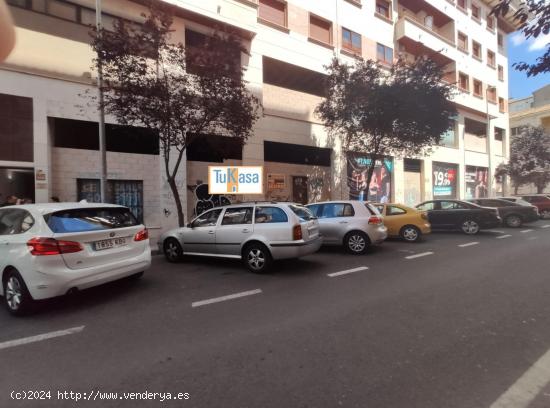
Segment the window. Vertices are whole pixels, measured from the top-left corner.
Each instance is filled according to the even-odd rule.
[[[312,213],[314,215],[317,217],[319,216],[320,210],[322,207],[322,205],[320,204],[314,204],[312,205],[308,205],[307,207]]]
[[[498,99],[499,110],[502,114],[503,113],[506,111],[505,105],[505,101],[504,98],[500,97]]]
[[[47,9],[49,14],[53,16],[73,21],[77,21],[77,9],[76,5],[59,1],[55,1],[49,0]]]
[[[460,203],[452,201],[441,201],[440,203],[442,211],[443,210],[462,209],[466,209],[469,208],[465,206]]]
[[[439,144],[442,146],[449,147],[456,147],[457,145],[456,131],[457,127],[457,120],[455,119],[451,128],[445,132],[441,135],[441,139]],[[417,167],[417,172],[421,172],[421,164],[419,160],[416,169]],[[411,171],[409,170],[404,170],[407,171]],[[409,163],[409,160],[408,162],[405,163]]]
[[[467,6],[466,0],[457,0],[457,5],[460,9],[465,10],[466,10]]]
[[[476,58],[481,60],[482,58],[482,49],[481,44],[475,41],[472,41],[472,46],[473,56]]]
[[[193,138],[188,139],[189,141],[186,151],[187,160],[196,161],[222,163],[227,159],[236,160],[242,160],[242,145],[240,141],[234,138],[222,135],[206,134],[201,134],[199,135],[193,135]]]
[[[482,87],[482,82],[476,79],[474,79],[473,82],[473,93],[475,96],[482,97],[482,92],[483,85]]]
[[[496,103],[497,101],[497,97],[496,88],[493,86],[488,86],[487,89],[487,99],[489,102]]]
[[[349,217],[354,215],[353,207],[349,204],[345,203],[335,203],[331,204],[324,204],[320,218],[328,218],[345,217]]]
[[[325,44],[332,45],[332,23],[328,21],[318,17],[310,14],[309,37],[314,40]]]
[[[390,3],[384,0],[377,0],[376,3],[376,10],[375,8],[376,14],[377,14],[386,18],[389,19],[391,18],[391,8]]]
[[[286,2],[281,1],[277,0],[259,0],[258,14],[260,19],[273,24],[283,27],[287,27],[287,7]]]
[[[458,48],[463,51],[468,51],[468,38],[464,33],[460,32],[458,32],[457,37]]]
[[[495,21],[494,17],[490,16],[488,16],[487,19],[487,28],[491,30],[492,31],[494,31],[495,27]]]
[[[345,28],[342,28],[342,44],[343,48],[356,53],[361,54],[362,49],[361,44],[361,35]]]
[[[469,92],[469,76],[463,73],[459,73],[459,89],[463,91]]]
[[[498,33],[497,36],[497,41],[499,49],[502,50],[504,47],[504,42],[503,35],[502,33]]]
[[[481,12],[480,7],[474,4],[471,5],[472,14],[472,18],[477,19],[475,20],[480,20],[481,16]]]
[[[252,224],[252,219],[253,207],[238,207],[236,208],[227,208],[222,220],[222,225],[229,225]]]
[[[34,225],[35,221],[31,214],[24,210],[18,209],[4,209],[0,211],[0,235],[11,235],[24,233],[30,229]]]
[[[314,71],[281,61],[263,56],[263,81],[264,83],[292,90],[322,97],[325,97],[325,91],[324,82],[327,75]]]
[[[289,207],[293,213],[301,219],[299,220],[308,221],[315,218],[315,217],[311,211],[306,207],[301,205],[291,204],[287,207]]]
[[[521,127],[514,127],[512,128],[511,129],[511,134],[512,136],[516,136],[520,134],[521,134],[523,128]]]
[[[393,62],[393,49],[391,48],[378,43],[377,46],[377,60],[385,64],[390,64],[390,66]]]
[[[220,209],[213,209],[215,210],[208,211],[204,213],[195,219],[192,223],[192,228],[202,227],[209,226],[215,226],[217,223],[217,221],[222,210]]]
[[[125,208],[100,208],[72,209],[60,211],[45,215],[44,218],[49,228],[55,233],[69,233],[106,230],[130,227],[139,225],[139,223],[130,211]]]
[[[487,63],[490,67],[494,68],[496,67],[496,63],[495,54],[493,51],[489,50],[487,50]]]
[[[387,216],[398,215],[402,215],[407,213],[408,212],[403,209],[395,206],[388,206],[386,210],[386,214]]]
[[[29,98],[10,95],[0,93],[0,160],[32,162],[34,157],[33,150],[33,99]]]
[[[255,223],[283,223],[288,222],[288,218],[286,214],[282,209],[275,207],[263,207],[257,206],[255,213]]]
[[[500,128],[498,127],[494,127],[494,137],[496,141],[498,141],[503,142],[504,140],[505,133],[505,129]],[[512,129],[516,129],[518,128],[514,128]]]
[[[418,205],[416,208],[421,211],[427,211],[434,210],[435,208],[435,203],[430,201],[431,202],[428,202]]]
[[[268,141],[264,141],[264,161],[283,163],[311,165],[330,167],[331,165],[331,156],[332,150],[329,148],[321,148],[313,146],[309,146],[294,144]]]
[[[499,65],[498,68],[498,78],[500,81],[504,81],[504,70],[503,66]]]

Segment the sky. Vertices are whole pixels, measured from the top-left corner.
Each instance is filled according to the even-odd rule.
[[[550,41],[550,35],[542,35],[535,39],[531,38],[527,41],[524,35],[520,31],[508,36],[509,78],[509,91],[510,99],[514,98],[516,99],[530,96],[532,92],[546,85],[550,84],[550,74],[540,74],[534,77],[529,77],[523,72],[518,71],[511,66],[515,62],[522,62],[533,63],[537,57],[543,55],[547,45]]]

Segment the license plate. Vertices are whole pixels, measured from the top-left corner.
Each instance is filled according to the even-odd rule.
[[[96,251],[104,250],[118,247],[126,245],[126,239],[124,238],[112,238],[114,239],[110,239],[98,241],[94,242],[93,246]]]

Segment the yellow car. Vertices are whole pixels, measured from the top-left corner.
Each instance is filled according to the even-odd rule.
[[[375,206],[384,218],[384,223],[388,230],[388,236],[393,237],[400,237],[404,240],[410,242],[415,242],[421,239],[422,235],[430,234],[431,228],[426,212],[420,211],[401,204],[387,203],[376,203]]]

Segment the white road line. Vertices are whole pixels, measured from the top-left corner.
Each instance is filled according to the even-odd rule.
[[[537,361],[511,386],[489,407],[492,408],[526,408],[537,396],[541,391],[550,381],[550,349]]]
[[[488,230],[485,232],[497,233],[502,234],[506,233],[504,231],[496,230]]]
[[[497,236],[496,239],[502,239],[511,237],[513,235],[506,234],[508,235],[505,235]]]
[[[529,229],[520,231],[522,233],[526,233],[534,231],[533,229]]]
[[[193,302],[191,306],[193,307],[198,307],[206,305],[235,299],[239,298],[258,294],[263,293],[261,289],[252,290],[233,294],[220,297],[203,300],[201,301]]]
[[[369,268],[365,266],[355,268],[346,270],[327,274],[328,277],[335,277],[348,274],[357,272],[365,270],[368,270]]]
[[[550,228],[550,224],[546,224],[548,225],[544,225],[540,228]]]
[[[404,258],[407,259],[413,259],[430,255],[432,255],[435,253],[433,252],[424,252],[419,254],[411,255]]]
[[[51,332],[29,337],[13,340],[7,341],[0,343],[0,350],[18,346],[41,341],[57,337],[73,334],[80,332],[84,329],[85,325],[72,328]]]
[[[479,244],[479,242],[471,242],[467,243],[458,245],[458,247],[467,247]]]

